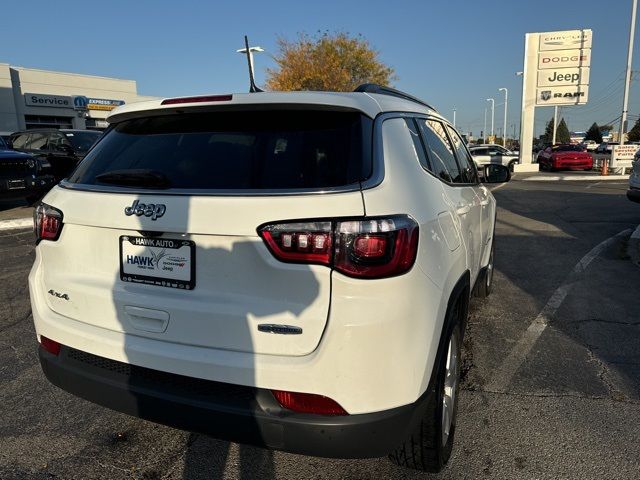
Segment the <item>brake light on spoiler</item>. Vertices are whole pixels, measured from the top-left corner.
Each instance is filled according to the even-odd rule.
[[[212,102],[231,101],[233,96],[230,94],[223,95],[196,96],[189,97],[185,97],[164,99],[161,103],[161,105],[169,105],[189,103],[201,103]]]
[[[318,264],[327,266],[351,277],[372,279],[390,277],[400,275],[411,269],[417,256],[418,236],[418,225],[412,218],[402,215],[353,219],[313,220],[267,224],[260,227],[258,232],[273,255],[280,261],[294,263]]]

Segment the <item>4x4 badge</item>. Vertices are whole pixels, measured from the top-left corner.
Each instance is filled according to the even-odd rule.
[[[155,220],[163,216],[166,211],[166,206],[163,204],[147,204],[141,203],[140,204],[138,200],[134,200],[132,206],[125,207],[124,211],[125,215],[130,216],[134,214],[138,216],[142,216],[151,217],[151,220]]]

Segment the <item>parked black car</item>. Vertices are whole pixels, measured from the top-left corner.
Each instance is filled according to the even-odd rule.
[[[93,144],[102,136],[101,132],[88,130],[56,129],[39,129],[13,133],[10,138],[11,147],[15,150],[31,154],[40,159],[45,160],[50,163],[56,182],[66,177],[84,157]]]
[[[48,164],[31,155],[17,151],[9,150],[4,140],[0,137],[0,198],[25,198],[30,204],[39,199],[45,192],[55,184],[55,180],[49,169]]]

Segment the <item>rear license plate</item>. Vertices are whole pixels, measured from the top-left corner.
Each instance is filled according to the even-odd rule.
[[[25,181],[22,179],[18,180],[8,180],[8,189],[11,190],[23,189],[27,186],[25,186]]]
[[[162,238],[151,238],[132,236],[120,236],[120,277],[122,281],[189,290],[195,288],[195,245],[194,241]]]

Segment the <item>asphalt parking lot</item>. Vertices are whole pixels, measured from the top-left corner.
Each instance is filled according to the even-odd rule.
[[[32,233],[27,229],[0,230],[0,405],[0,479],[180,479],[329,478],[352,479],[376,478],[509,479],[636,479],[640,477],[640,302],[640,269],[627,258],[626,241],[640,221],[640,205],[627,201],[625,181],[525,181],[519,177],[493,191],[499,206],[496,234],[496,274],[493,294],[487,300],[473,300],[465,344],[466,356],[454,453],[449,465],[438,477],[397,468],[385,459],[359,460],[331,460],[293,455],[236,445],[142,421],[85,402],[51,386],[39,371],[26,279],[34,256]],[[30,216],[30,209],[20,202],[0,204],[0,220]]]

